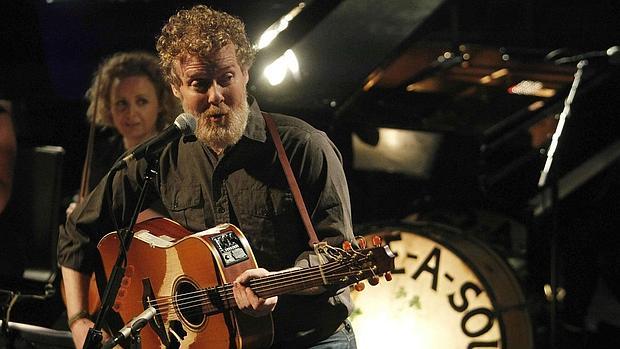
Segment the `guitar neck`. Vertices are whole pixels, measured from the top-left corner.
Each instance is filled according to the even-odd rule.
[[[328,280],[323,280],[320,267],[312,267],[310,268],[287,271],[256,279],[250,281],[250,287],[260,298],[265,298],[297,292],[319,286],[324,286]]]
[[[282,272],[267,276],[251,280],[249,286],[259,297],[265,298],[298,292],[307,289],[328,284],[331,282],[326,278],[324,279],[326,273],[325,269],[329,269],[331,262],[324,265]],[[237,307],[233,294],[231,282],[214,288],[203,289],[207,301],[205,305],[205,313],[216,313]]]
[[[379,275],[394,269],[394,255],[387,246],[382,246],[350,253],[339,259],[317,266],[280,272],[263,277],[250,280],[249,286],[259,297],[264,298],[288,294],[320,286],[334,285],[345,286],[361,280]],[[234,298],[232,282],[210,288],[200,289],[195,292],[177,295],[173,302],[185,308],[200,308],[204,314],[215,314],[238,307]]]

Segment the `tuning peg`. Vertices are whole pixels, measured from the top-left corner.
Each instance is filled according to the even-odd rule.
[[[345,240],[342,245],[342,246],[345,251],[349,251],[352,250],[352,245],[350,241]]]
[[[392,280],[392,275],[390,271],[389,271],[385,273],[384,276],[384,277],[388,282]]]
[[[361,249],[365,249],[367,245],[367,243],[365,239],[366,238],[360,237],[357,240],[357,242],[359,246]]]
[[[354,289],[359,292],[363,291],[365,287],[365,284],[363,282],[359,282],[355,284]]]
[[[382,238],[380,236],[376,235],[372,237],[372,242],[375,247],[381,246],[382,242]]]
[[[374,276],[370,278],[369,277],[368,281],[371,286],[376,286],[379,282],[380,281],[378,276]]]

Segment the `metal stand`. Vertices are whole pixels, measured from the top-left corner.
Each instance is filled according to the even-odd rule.
[[[120,330],[116,336],[110,339],[105,343],[103,344],[102,349],[111,349],[117,346],[122,340],[130,339],[130,348],[137,349],[141,349],[141,339],[140,332],[148,323],[157,312],[155,308],[149,307],[147,310],[126,324],[124,328]]]
[[[552,227],[550,237],[550,283],[547,298],[550,303],[549,312],[550,340],[549,347],[553,349],[558,348],[558,336],[557,331],[558,321],[557,317],[558,295],[564,291],[558,285],[558,243],[559,239],[557,203],[558,201],[558,177],[551,171],[556,149],[567,119],[571,112],[571,106],[582,77],[583,67],[588,64],[588,60],[580,60],[577,65],[577,70],[569,93],[564,103],[564,107],[559,117],[558,124],[552,138],[550,146],[547,152],[547,157],[538,182],[538,187],[544,192],[540,197],[544,200],[549,196],[552,219]]]
[[[98,314],[93,328],[89,329],[83,349],[94,349],[100,347],[103,338],[101,329],[104,321],[115,300],[123,277],[125,273],[125,268],[127,261],[127,253],[134,235],[133,228],[142,209],[146,192],[149,185],[158,174],[157,170],[158,162],[156,157],[147,158],[147,167],[144,174],[145,181],[140,193],[137,203],[127,227],[118,231],[119,237],[119,253],[102,297],[102,304],[101,309]],[[113,180],[109,179],[107,189],[111,199],[112,193],[111,187]],[[112,170],[108,176],[112,177],[116,171]]]
[[[9,328],[9,323],[10,313],[13,306],[16,302],[18,298],[18,294],[12,291],[4,290],[0,290],[0,293],[6,293],[7,299],[0,309],[1,320],[0,327],[0,337],[6,338],[6,342],[4,345],[8,348],[13,348],[14,337]]]
[[[130,349],[141,349],[141,341],[140,330],[138,330],[132,337]]]

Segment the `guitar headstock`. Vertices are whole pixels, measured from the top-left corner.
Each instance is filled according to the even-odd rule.
[[[361,291],[364,287],[363,280],[368,278],[368,282],[373,286],[379,283],[380,276],[384,276],[387,281],[391,281],[391,271],[395,269],[394,260],[396,255],[387,245],[383,245],[380,238],[377,236],[372,239],[373,247],[367,248],[367,244],[365,239],[358,239],[357,242],[359,249],[354,249],[352,244],[347,241],[343,244],[343,248],[330,250],[331,261],[325,267],[325,277],[330,283],[348,285],[355,284],[356,290]]]

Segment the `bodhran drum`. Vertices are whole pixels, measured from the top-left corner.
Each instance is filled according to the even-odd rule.
[[[417,223],[366,227],[356,233],[367,237],[381,235],[397,255],[392,282],[382,282],[376,287],[367,287],[361,292],[352,291],[356,310],[350,317],[356,334],[358,349],[383,348],[407,348],[466,349],[481,348],[526,349],[533,348],[533,334],[529,315],[525,306],[525,298],[513,271],[499,255],[480,241],[460,233],[457,229],[436,223],[416,222]]]

